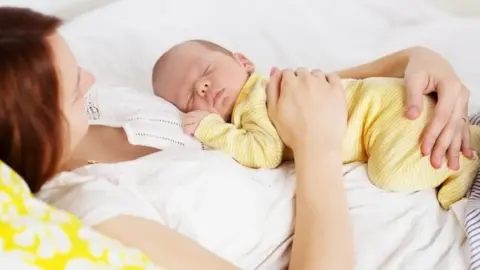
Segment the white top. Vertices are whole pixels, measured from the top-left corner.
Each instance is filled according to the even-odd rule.
[[[287,249],[292,231],[294,186],[293,169],[288,165],[276,170],[262,171],[245,168],[221,152],[171,148],[136,160],[114,164],[94,164],[69,172],[62,173],[45,185],[37,195],[41,199],[59,208],[64,209],[79,217],[87,225],[96,225],[118,215],[131,215],[153,220],[161,223],[195,240],[218,255],[230,261],[243,269],[254,269],[262,263],[262,269],[281,269],[287,262]]]

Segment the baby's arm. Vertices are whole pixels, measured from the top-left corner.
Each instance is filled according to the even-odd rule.
[[[243,112],[240,117],[241,124],[239,128],[233,124],[225,122],[219,115],[213,114],[207,116],[203,118],[195,132],[195,137],[211,148],[218,150],[223,150],[229,154],[242,165],[253,168],[275,168],[279,166],[282,161],[282,157],[284,146],[276,130],[268,117],[266,102],[266,95],[264,89],[254,89],[247,99]]]

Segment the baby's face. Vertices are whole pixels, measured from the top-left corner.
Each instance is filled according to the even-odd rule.
[[[181,111],[186,112],[201,110],[219,114],[227,121],[230,119],[234,105],[241,89],[250,74],[253,70],[253,66],[249,60],[239,54],[228,54],[222,51],[213,50],[197,43],[192,42],[181,45],[170,52],[166,63],[163,68],[159,71],[160,74],[155,86],[156,94],[177,106]]]

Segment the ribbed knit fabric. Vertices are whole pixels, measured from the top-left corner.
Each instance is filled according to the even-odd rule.
[[[433,116],[436,102],[432,96],[424,96],[424,107],[422,115],[414,121],[405,118],[405,90],[403,80],[392,78],[369,78],[362,80],[343,80],[347,95],[348,121],[346,133],[343,144],[344,163],[359,161],[368,163],[368,173],[371,181],[376,187],[391,191],[410,192],[439,187],[438,199],[442,207],[446,208],[466,195],[472,184],[479,164],[479,159],[471,160],[460,156],[460,171],[452,171],[445,165],[439,169],[434,169],[431,164],[430,157],[422,155],[420,145],[422,133]],[[285,148],[268,116],[266,105],[265,82],[259,74],[255,74],[250,77],[242,91],[233,111],[231,123],[225,122],[220,116],[212,114],[203,119],[195,133],[196,137],[211,148],[227,152],[241,164],[254,168],[275,168],[284,160],[292,160],[291,150]],[[480,126],[471,126],[471,142],[477,151],[480,146]]]

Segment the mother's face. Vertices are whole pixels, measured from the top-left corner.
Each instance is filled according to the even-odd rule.
[[[88,90],[94,82],[94,76],[83,68],[79,67],[73,54],[66,42],[58,33],[48,38],[53,51],[54,63],[57,69],[60,92],[60,106],[67,121],[68,125],[68,129],[67,139],[70,143],[70,148],[73,149],[85,135],[88,129],[88,119],[86,115],[85,104],[85,97]]]

